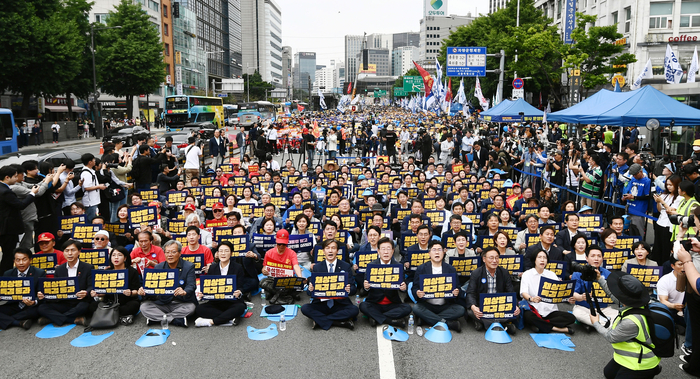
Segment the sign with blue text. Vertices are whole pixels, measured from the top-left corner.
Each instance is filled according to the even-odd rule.
[[[446,75],[452,77],[482,77],[486,75],[486,55],[487,51],[486,47],[447,47]]]

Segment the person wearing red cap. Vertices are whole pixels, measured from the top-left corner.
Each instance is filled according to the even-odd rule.
[[[512,187],[513,192],[512,195],[508,196],[508,197],[506,201],[506,206],[508,210],[512,212],[515,205],[516,201],[523,198],[522,192],[522,188],[520,184],[521,183],[514,183]]]
[[[222,202],[218,202],[212,205],[212,211],[214,218],[210,220],[206,220],[206,228],[218,227],[222,227],[227,225],[227,219],[224,215],[224,206]]]
[[[273,278],[278,277],[291,277],[293,276],[302,277],[301,268],[297,259],[297,255],[295,251],[286,247],[289,243],[289,231],[282,229],[276,233],[276,247],[266,251],[263,263],[262,274],[268,276],[260,282],[260,287],[267,292],[271,304],[282,303],[288,304],[293,303],[293,299],[299,295],[292,297],[290,290],[280,290],[275,288]]]
[[[56,254],[56,260],[55,265],[57,266],[66,263],[66,260],[64,256],[62,251],[54,249],[56,241],[54,235],[51,233],[46,232],[39,235],[37,239],[38,244],[40,250],[34,254]],[[49,277],[53,277],[52,275]]]

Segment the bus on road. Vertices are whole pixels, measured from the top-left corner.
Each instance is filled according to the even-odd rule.
[[[238,125],[239,120],[238,117],[238,104],[224,104],[224,122],[226,126],[233,126]]]
[[[166,131],[175,131],[182,130],[184,126],[189,123],[200,122],[211,122],[217,124],[218,128],[224,128],[224,115],[223,98],[211,97],[182,95],[182,96],[167,96],[164,115],[165,119]]]
[[[276,108],[273,103],[265,101],[256,101],[258,102],[240,103],[238,105],[238,111],[239,125],[248,128],[255,123],[260,122],[268,121],[272,122],[276,121]]]
[[[12,111],[10,109],[0,108],[0,156],[18,151],[18,131],[16,127]]]

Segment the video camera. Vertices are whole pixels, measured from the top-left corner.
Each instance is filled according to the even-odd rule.
[[[690,227],[694,227],[695,223],[694,216],[684,216],[676,214],[677,215],[668,215],[669,219],[670,222],[675,225],[678,225],[686,229]]]
[[[597,277],[598,273],[596,271],[596,267],[592,266],[588,264],[582,264],[574,261],[572,267],[573,271],[581,273],[581,279],[585,281],[591,281],[589,282],[597,281]]]

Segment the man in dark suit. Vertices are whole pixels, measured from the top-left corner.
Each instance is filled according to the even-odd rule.
[[[485,176],[487,169],[488,156],[488,152],[484,149],[482,141],[477,141],[474,145],[473,159],[475,164],[478,166],[478,176]]]
[[[557,247],[562,249],[565,254],[569,254],[573,249],[571,245],[571,240],[578,232],[579,216],[575,213],[568,213],[565,218],[566,228],[560,231],[556,234],[554,243]]]
[[[540,243],[531,246],[527,249],[523,259],[524,271],[534,267],[534,257],[539,251],[543,250],[549,255],[549,261],[563,261],[564,257],[563,250],[555,245],[554,246],[555,230],[551,224],[540,227]]]
[[[420,279],[421,275],[446,274],[456,274],[456,269],[449,264],[443,261],[445,253],[440,241],[432,240],[429,245],[430,261],[423,264],[417,268],[414,277],[412,292],[417,302],[413,309],[414,314],[428,325],[432,326],[441,321],[446,321],[449,328],[461,333],[461,326],[458,319],[462,317],[465,311],[464,307],[456,303],[456,298],[459,296],[460,290],[458,283],[455,283],[453,292],[454,298],[432,299],[423,299],[425,292],[421,290]]]
[[[163,245],[166,261],[157,264],[154,269],[174,269],[178,270],[179,285],[175,290],[173,295],[168,295],[148,296],[145,301],[141,304],[140,310],[147,320],[147,325],[158,323],[163,319],[164,314],[168,321],[177,326],[187,327],[186,317],[194,313],[197,303],[195,292],[196,287],[195,268],[193,263],[180,259],[181,255],[182,245],[177,240],[170,240]],[[138,292],[141,297],[147,296],[143,286]]]
[[[214,137],[209,140],[209,150],[212,160],[211,167],[215,170],[219,165],[223,163],[224,157],[226,155],[227,147],[227,139],[221,136],[221,132],[218,128],[214,133]]]
[[[475,321],[475,329],[479,331],[489,327],[492,323],[502,321],[495,319],[483,319],[483,314],[480,309],[480,294],[507,293],[515,292],[511,279],[510,274],[507,270],[499,266],[500,258],[500,253],[496,247],[488,247],[482,251],[481,255],[483,261],[483,265],[472,272],[467,291],[467,305],[468,315]],[[502,320],[508,322],[506,325],[507,332],[511,334],[515,334],[515,327],[510,320]],[[516,306],[515,315],[519,315],[519,308]]]
[[[9,187],[18,181],[18,172],[16,168],[9,166],[4,166],[0,168],[0,193],[0,247],[3,252],[2,259],[0,262],[0,272],[4,272],[12,268],[14,258],[12,254],[17,246],[20,234],[24,233],[24,228],[22,221],[21,211],[34,201],[35,196],[39,189],[39,186],[34,186],[28,196],[21,200],[17,196]]]
[[[26,330],[30,328],[32,324],[32,320],[38,318],[38,301],[25,299],[20,302],[8,302],[0,307],[0,329],[5,330],[12,326],[20,326]],[[33,253],[28,249],[24,248],[17,248],[14,253],[14,258],[15,268],[5,272],[3,276],[13,278],[34,278],[35,282],[35,294],[33,294],[36,300],[36,279],[41,278],[46,276],[45,271],[31,265]]]
[[[387,324],[399,327],[405,327],[405,319],[412,311],[410,305],[403,303],[399,294],[399,290],[386,290],[378,288],[371,288],[369,281],[364,280],[364,287],[369,293],[365,301],[359,304],[360,311],[368,317],[372,327],[378,324]],[[379,259],[373,261],[369,264],[376,265],[401,264],[393,258],[394,250],[394,242],[385,236],[377,242]],[[405,292],[407,288],[406,282],[402,282],[400,287],[400,291]]]
[[[66,263],[56,267],[54,277],[57,278],[78,278],[78,286],[77,299],[63,300],[46,300],[39,305],[38,311],[41,316],[38,321],[38,325],[45,325],[51,322],[58,326],[68,323],[86,326],[87,322],[84,316],[88,311],[92,297],[89,295],[92,289],[91,281],[92,265],[80,261],[79,256],[83,245],[79,242],[74,240],[70,240],[64,244],[63,252]],[[43,300],[44,296],[42,292],[38,292],[37,296],[39,300]]]
[[[343,328],[354,329],[354,322],[352,321],[359,313],[359,309],[352,302],[349,297],[338,297],[336,298],[326,298],[322,299],[314,298],[312,303],[303,305],[301,308],[302,313],[313,320],[312,329],[315,329],[317,325],[326,331],[332,326],[345,327]],[[314,264],[313,272],[318,273],[327,273],[331,272],[340,273],[344,272],[348,273],[348,283],[344,289],[351,296],[356,293],[356,287],[352,278],[353,276],[352,267],[349,263],[337,259],[338,248],[339,244],[335,239],[325,239],[322,244],[325,257],[325,262]],[[314,288],[313,284],[309,283],[308,287],[309,295],[313,292]]]

